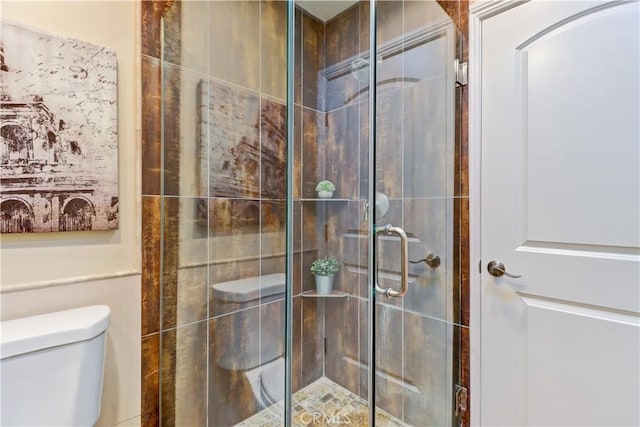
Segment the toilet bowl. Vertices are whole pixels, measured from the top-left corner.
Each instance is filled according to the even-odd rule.
[[[102,391],[106,330],[109,324],[110,310],[108,306],[99,305],[0,322],[0,426],[93,426],[99,417]]]
[[[256,400],[261,407],[267,407],[282,399],[284,391],[284,336],[281,329],[274,327],[256,328],[252,310],[258,307],[258,302],[265,304],[283,299],[285,295],[285,273],[277,273],[212,284],[212,291],[214,310],[226,311],[232,308],[236,320],[233,324],[239,329],[234,329],[233,337],[226,334],[215,334],[214,349],[218,349],[215,358],[217,365],[227,371],[241,371],[250,385]],[[279,371],[281,378],[277,379]]]

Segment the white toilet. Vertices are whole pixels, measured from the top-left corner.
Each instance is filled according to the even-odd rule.
[[[100,414],[104,363],[106,330],[109,324],[110,310],[107,306],[99,305],[0,322],[0,426],[91,426],[95,424]]]

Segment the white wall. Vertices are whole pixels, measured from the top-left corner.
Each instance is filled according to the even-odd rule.
[[[140,260],[139,197],[140,191],[138,121],[139,39],[137,35],[139,26],[139,3],[134,1],[66,1],[3,1],[0,7],[2,17],[27,26],[62,36],[74,38],[110,48],[117,52],[118,68],[118,96],[120,229],[115,232],[87,232],[12,234],[2,235],[1,241],[0,262],[2,267],[0,284],[2,288],[31,285],[37,286],[47,282],[65,281],[74,278],[106,276],[119,272],[124,273],[139,272]]]
[[[104,46],[117,52],[118,68],[118,97],[120,230],[113,232],[90,232],[44,233],[0,236],[0,312],[2,320],[93,304],[108,304],[112,311],[111,324],[108,331],[102,411],[98,426],[135,425],[140,416],[140,255],[141,251],[140,226],[140,70],[140,1],[13,1],[1,0],[0,16],[35,29]]]

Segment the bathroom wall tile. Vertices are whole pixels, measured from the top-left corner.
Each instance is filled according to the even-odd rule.
[[[298,295],[301,291],[302,287],[302,255],[303,257],[302,248],[302,202],[294,201],[293,204],[293,216],[292,220],[293,224],[293,268],[292,287],[294,296]]]
[[[208,73],[210,44],[208,19],[210,1],[181,1],[179,11],[176,10],[175,16],[171,15],[165,18],[165,60],[181,66],[204,74]]]
[[[325,375],[333,381],[352,391],[357,391],[360,384],[360,369],[358,364],[359,356],[359,337],[357,325],[359,321],[358,308],[358,300],[353,298],[341,298],[339,299],[328,299],[326,303],[325,332],[326,342]]]
[[[142,50],[142,54],[151,56],[159,59],[161,55],[160,31],[161,25],[160,19],[168,8],[175,2],[174,0],[164,1],[145,1],[141,2]]]
[[[164,74],[163,89],[164,127],[163,132],[162,147],[164,159],[163,165],[164,169],[162,178],[164,187],[163,194],[168,195],[179,195],[180,159],[180,130],[181,84],[182,73],[180,68],[165,62],[162,65]]]
[[[456,152],[455,156],[456,160],[456,176],[455,195],[460,196],[469,196],[469,157],[468,134],[468,92],[466,87],[456,88]]]
[[[437,2],[450,17],[453,21],[457,28],[458,28],[464,33],[462,34],[468,35],[468,14],[470,1],[464,0],[439,0]]]
[[[209,159],[207,174],[202,176],[209,185],[209,195],[217,197],[260,197],[260,153],[261,102],[259,93],[216,80],[209,80],[202,94],[208,94],[208,101],[202,103],[205,110],[201,114],[202,126],[206,128],[208,144],[202,148],[207,152],[200,155],[202,160]],[[264,118],[274,120],[270,127],[279,130],[282,119],[280,109],[275,109],[276,114],[270,111]],[[212,8],[222,3],[242,3],[240,2],[212,2]]]
[[[260,253],[261,271],[261,275],[277,273],[284,273],[286,270],[286,200],[275,200],[273,201],[261,201],[261,208]],[[284,297],[284,294],[279,297]]]
[[[463,153],[462,140],[460,133],[462,117],[462,110],[463,95],[462,88],[456,86],[455,93],[455,132],[454,165],[455,169],[454,178],[454,195],[457,196],[463,195],[463,181],[465,180],[467,172],[463,166],[463,156],[468,157],[468,153]]]
[[[254,90],[260,90],[260,55],[256,53],[260,52],[260,2],[250,1],[218,1],[209,3],[209,34],[210,40],[223,40],[223,43],[210,43],[211,50],[209,57],[210,62],[209,71],[211,76],[220,79]]]
[[[161,263],[161,202],[160,197],[146,196],[142,196],[142,203],[142,314],[141,327],[143,336],[160,331],[160,277],[161,271],[160,267]]]
[[[327,114],[326,140],[324,142],[324,149],[326,153],[326,164],[324,178],[332,181],[337,186],[333,197],[354,199],[359,193],[358,182],[353,178],[358,176],[360,163],[359,136],[360,108],[357,104],[334,110]]]
[[[141,60],[142,72],[142,154],[142,195],[159,195],[161,190],[160,185],[161,173],[161,151],[162,147],[161,138],[161,113],[162,109],[161,92],[161,70],[159,60],[149,56],[143,55]]]
[[[316,198],[317,194],[315,189],[318,182],[324,178],[324,173],[325,151],[324,147],[325,129],[325,114],[310,109],[304,108],[302,114],[302,197],[307,198]]]
[[[365,299],[358,299],[358,325],[359,347],[359,359],[360,364],[359,385],[357,392],[361,398],[368,399],[369,376],[370,372],[369,368],[371,364],[372,358],[368,351],[369,337],[369,315],[368,313],[369,301]]]
[[[426,263],[412,264],[410,268],[410,281],[409,292],[405,298],[405,309],[435,318],[452,321],[454,317],[453,311],[455,306],[453,295],[458,293],[458,283],[453,275],[455,258],[453,251],[453,226],[454,204],[453,199],[405,199],[404,204],[404,229],[412,238],[409,247],[409,260],[422,260],[430,254],[440,257],[440,265],[436,268],[429,267]]]
[[[162,332],[162,425],[180,424],[185,425],[202,425],[206,424],[207,348],[207,322],[203,321]]]
[[[319,298],[302,298],[302,366],[301,387],[305,387],[322,376],[323,372],[324,355],[323,338],[326,334],[323,330],[324,306],[325,303]]]
[[[360,155],[358,180],[359,184],[359,199],[367,199],[369,192],[369,170],[370,166],[369,161],[369,131],[370,127],[369,112],[369,107],[368,102],[359,102],[359,109],[360,113],[359,122],[359,143]]]
[[[327,213],[326,215],[325,228],[326,250],[325,254],[337,258],[341,265],[340,271],[334,277],[333,288],[337,290],[341,290],[354,295],[358,293],[358,282],[348,280],[351,276],[345,263],[348,256],[346,253],[350,245],[347,243],[350,239],[350,235],[348,226],[350,210],[348,209],[349,205],[343,202],[338,203],[326,203],[324,207]]]
[[[207,282],[206,253],[208,245],[206,199],[166,197],[164,201],[164,261],[163,265],[164,273],[162,305],[163,310],[162,325],[163,329],[167,329],[204,319],[207,314]]]
[[[286,107],[283,102],[267,98],[262,98],[261,102],[260,127],[260,150],[261,198],[286,199],[286,177],[287,133]]]
[[[470,330],[466,327],[460,327],[455,329],[459,332],[459,338],[460,342],[459,347],[459,352],[454,352],[454,367],[458,367],[460,371],[457,384],[467,388],[468,397],[475,391],[471,388],[470,367]],[[471,406],[467,404],[467,411],[463,413],[460,422],[462,426],[470,426],[471,414]],[[455,354],[459,354],[458,358]]]
[[[208,272],[206,266],[185,266],[178,269],[177,290],[176,325],[182,325],[207,318],[207,282]],[[206,249],[206,244],[200,244],[196,246]],[[181,247],[187,243],[182,242]]]
[[[390,198],[402,198],[403,120],[403,102],[401,92],[395,91],[390,93],[380,94],[376,104],[376,189]]]
[[[454,237],[453,264],[454,270],[453,279],[454,283],[453,294],[453,321],[462,325],[469,326],[470,316],[469,312],[470,298],[470,266],[469,243],[470,238],[469,229],[469,198],[457,198],[454,204]]]
[[[294,296],[293,301],[293,318],[292,323],[293,337],[292,374],[292,387],[294,393],[302,388],[302,377],[303,369],[302,365],[303,347],[303,329],[302,302],[303,298],[299,296]]]
[[[210,220],[209,231],[214,243],[219,239],[221,244],[215,244],[211,249],[212,260],[218,260],[227,258],[236,259],[248,257],[255,257],[259,256],[260,213],[260,200],[254,199],[210,198],[209,203]],[[231,240],[237,245],[230,247],[222,243],[229,238],[236,238]]]
[[[412,383],[404,383],[402,358],[404,339],[402,332],[403,312],[396,308],[380,303],[376,304],[375,325],[369,325],[368,318],[368,301],[360,300],[359,305],[360,363],[361,362],[359,395],[365,399],[368,397],[368,386],[370,359],[368,352],[368,335],[370,326],[376,328],[376,345],[375,352],[376,356],[375,401],[378,407],[398,418],[402,419],[403,401],[406,390],[411,388]],[[414,425],[423,425],[419,423]]]
[[[248,309],[219,317],[209,320],[209,425],[216,426],[229,426],[234,425],[259,411],[246,370],[259,366],[260,353],[259,334],[260,311],[259,307]]]
[[[211,100],[206,96],[207,84],[205,75],[187,68],[164,62],[164,112],[165,118],[164,141],[164,195],[194,196],[207,196],[207,187],[202,183],[208,179],[207,166],[207,124],[201,118],[202,111],[207,111],[207,103]]]
[[[309,269],[313,261],[320,256],[325,256],[325,252],[322,251],[321,245],[324,238],[324,215],[322,209],[321,203],[307,201],[302,203],[302,256],[301,275],[302,291],[313,289],[314,285],[314,279],[312,274]]]
[[[209,278],[209,284],[214,287],[219,283],[260,276],[260,249],[261,235],[260,231],[261,213],[261,204],[259,200],[241,199],[214,198],[209,200],[209,255],[210,259]],[[224,297],[219,299],[213,288],[210,291],[210,316],[216,316],[259,304],[259,293],[254,300],[240,303],[231,302]]]
[[[404,343],[404,377],[406,382],[414,386],[414,390],[408,389],[404,397],[404,419],[406,423],[422,425],[444,425],[451,416],[447,412],[447,403],[451,398],[452,389],[451,376],[451,367],[453,326],[446,323],[410,313],[404,313],[405,338]]]
[[[469,16],[469,9],[470,3],[474,0],[468,1],[470,0],[459,0],[460,8],[460,19],[458,24],[458,28],[463,32],[464,37],[468,37],[469,33],[469,22],[468,24]],[[465,54],[464,58],[465,62],[467,60],[467,56]]]
[[[325,44],[326,54],[326,67],[322,73],[326,81],[326,99],[325,103],[326,111],[330,111],[347,105],[351,105],[366,98],[367,93],[364,89],[367,85],[367,68],[362,68],[359,74],[352,73],[351,65],[356,59],[367,55],[366,51],[360,47],[362,37],[360,25],[361,21],[361,4],[356,4],[328,21],[326,25],[326,40]],[[354,78],[362,74],[362,79]]]
[[[302,125],[302,107],[295,105],[294,110],[294,132],[293,139],[294,147],[293,151],[294,155],[293,162],[293,200],[299,200],[302,196],[302,148],[303,142]]]
[[[337,16],[326,22],[326,65],[333,65],[351,58],[359,53],[359,42],[360,4],[355,5],[344,11]]]
[[[460,0],[438,0],[437,2],[442,8],[446,12],[456,25],[459,25],[460,21]]]
[[[403,19],[403,8],[405,2],[391,1],[379,1],[376,3],[377,15],[377,24],[376,28],[378,46],[402,36],[404,32]]]
[[[261,93],[276,97],[282,100],[286,99],[286,88],[287,40],[286,36],[287,22],[287,1],[279,0],[260,1],[261,14]]]
[[[336,66],[328,66],[323,72],[326,83],[326,110],[330,112],[343,107],[354,105],[360,102],[366,101],[368,97],[368,67],[363,62],[352,62],[358,71],[351,72],[351,62],[357,60],[358,56],[351,59],[347,69],[344,68],[345,64],[341,63]]]
[[[159,333],[142,337],[141,371],[142,387],[141,416],[142,420],[141,425],[145,427],[160,427],[159,410],[159,356],[160,352],[159,343]]]
[[[303,22],[302,18],[304,11],[296,4],[294,23],[295,28],[294,53],[294,104],[298,106],[302,106],[302,69],[303,55],[302,53],[303,49],[302,34]]]
[[[365,201],[353,201],[348,203],[347,224],[346,229],[341,238],[343,240],[339,256],[342,263],[342,267],[341,288],[355,296],[367,298],[367,290],[368,286],[367,273],[368,260],[367,256],[368,246],[367,223],[362,221],[365,209]]]
[[[363,298],[368,298],[368,264],[369,222],[364,220],[366,200],[348,201],[346,218],[347,224],[345,233],[342,237],[343,241],[343,247],[340,255],[344,270],[343,283],[347,284],[346,288],[356,296]]]
[[[180,236],[179,231],[180,219],[179,199],[165,197],[163,200],[163,207],[162,262],[161,283],[162,288],[161,311],[161,329],[168,329],[176,326],[177,322],[178,286],[179,252]]]
[[[169,3],[162,14],[163,20],[159,25],[163,25],[164,37],[161,45],[161,49],[164,48],[161,59],[162,59],[173,64],[180,65],[182,41],[182,10],[183,6],[182,1],[174,1]]]
[[[360,0],[359,3],[360,10],[359,17],[359,52],[363,53],[369,51],[370,47],[370,2],[367,0]]]
[[[447,141],[446,80],[442,77],[428,80],[405,89],[404,106],[405,113],[403,126],[404,142],[404,197],[440,197],[450,195],[454,184],[454,141]],[[429,121],[423,118],[429,116]]]
[[[407,387],[400,383],[404,381],[402,360],[403,356],[403,349],[406,344],[402,333],[403,327],[403,311],[387,305],[378,303],[376,309],[375,331],[376,335],[376,405],[398,418],[402,418],[403,392]]]
[[[306,107],[322,111],[324,111],[324,105],[322,80],[320,74],[321,70],[325,67],[325,25],[320,21],[308,14],[303,12],[302,17],[302,94],[303,100],[302,104]]]

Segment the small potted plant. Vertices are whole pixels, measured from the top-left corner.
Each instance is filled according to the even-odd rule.
[[[336,189],[334,184],[330,181],[326,180],[322,180],[317,184],[316,189],[319,198],[330,198],[332,197],[335,190]]]
[[[311,264],[310,271],[315,275],[316,289],[318,295],[327,295],[331,293],[332,289],[334,275],[340,270],[340,263],[335,257],[326,257],[317,259]]]

